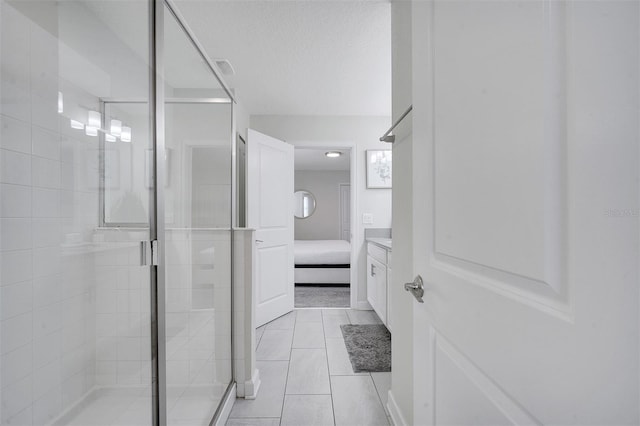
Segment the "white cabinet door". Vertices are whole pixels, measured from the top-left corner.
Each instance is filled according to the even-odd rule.
[[[375,275],[376,289],[377,293],[376,302],[377,305],[375,310],[382,322],[386,324],[387,320],[387,266],[373,258],[373,271]]]
[[[638,68],[640,3],[636,1],[459,1],[413,2],[413,199],[414,271],[426,280],[424,304],[413,302],[414,424],[518,424],[639,424],[639,350],[638,249],[639,243]]]
[[[247,145],[248,205],[248,227],[256,229],[256,320],[258,327],[294,309],[294,258],[293,254],[294,226],[293,202],[294,186],[293,146],[282,141],[249,129]]]
[[[374,262],[377,262],[369,254],[367,257],[367,300],[373,309],[377,310],[378,291],[377,290],[377,280],[375,272],[375,266]]]

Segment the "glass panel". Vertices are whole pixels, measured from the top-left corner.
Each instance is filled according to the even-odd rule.
[[[168,171],[165,186],[166,258],[166,312],[167,393],[172,400],[168,407],[168,424],[206,424],[213,416],[232,378],[231,359],[231,103],[203,103],[204,99],[224,97],[217,82],[168,10],[165,25],[165,62],[172,65],[167,70],[165,116],[165,135]]]
[[[111,212],[113,219],[147,223],[149,190],[144,184],[145,152],[151,148],[148,133],[149,114],[148,1],[18,1],[0,0],[1,64],[0,74],[1,120],[0,226],[1,294],[1,424],[150,424],[150,268],[140,266],[139,241],[149,239],[149,227],[105,229],[100,221],[101,189],[113,194],[112,204],[122,203],[125,213]],[[122,134],[113,142],[105,140],[112,133],[108,118],[117,117],[133,131],[130,143]],[[103,98],[137,98],[141,103],[135,106],[118,106],[103,114]]]

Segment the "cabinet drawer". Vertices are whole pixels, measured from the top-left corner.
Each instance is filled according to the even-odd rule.
[[[372,243],[368,243],[368,254],[375,259],[385,265],[387,264],[387,251],[384,249]]]

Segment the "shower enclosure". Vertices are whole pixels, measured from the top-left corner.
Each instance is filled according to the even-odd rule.
[[[161,0],[135,1],[100,0],[28,1],[0,0],[0,267],[0,417],[2,425],[159,425],[210,424],[233,385],[232,346],[232,155],[234,151],[233,96],[197,44],[173,4]]]

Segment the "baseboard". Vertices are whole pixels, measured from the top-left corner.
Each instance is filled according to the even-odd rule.
[[[397,404],[391,390],[388,390],[388,398],[387,407],[393,426],[406,426],[407,423],[402,415],[398,405]]]
[[[371,310],[373,309],[370,304],[366,301],[359,301],[355,303],[354,309],[359,310]]]
[[[255,369],[252,376],[251,380],[246,380],[244,386],[245,394],[244,399],[255,399],[257,395],[261,383],[259,370]]]
[[[220,416],[215,420],[214,426],[221,426],[225,425],[228,419],[236,399],[236,384],[234,383],[231,390],[227,394],[227,396],[222,406],[222,410],[220,412]]]

